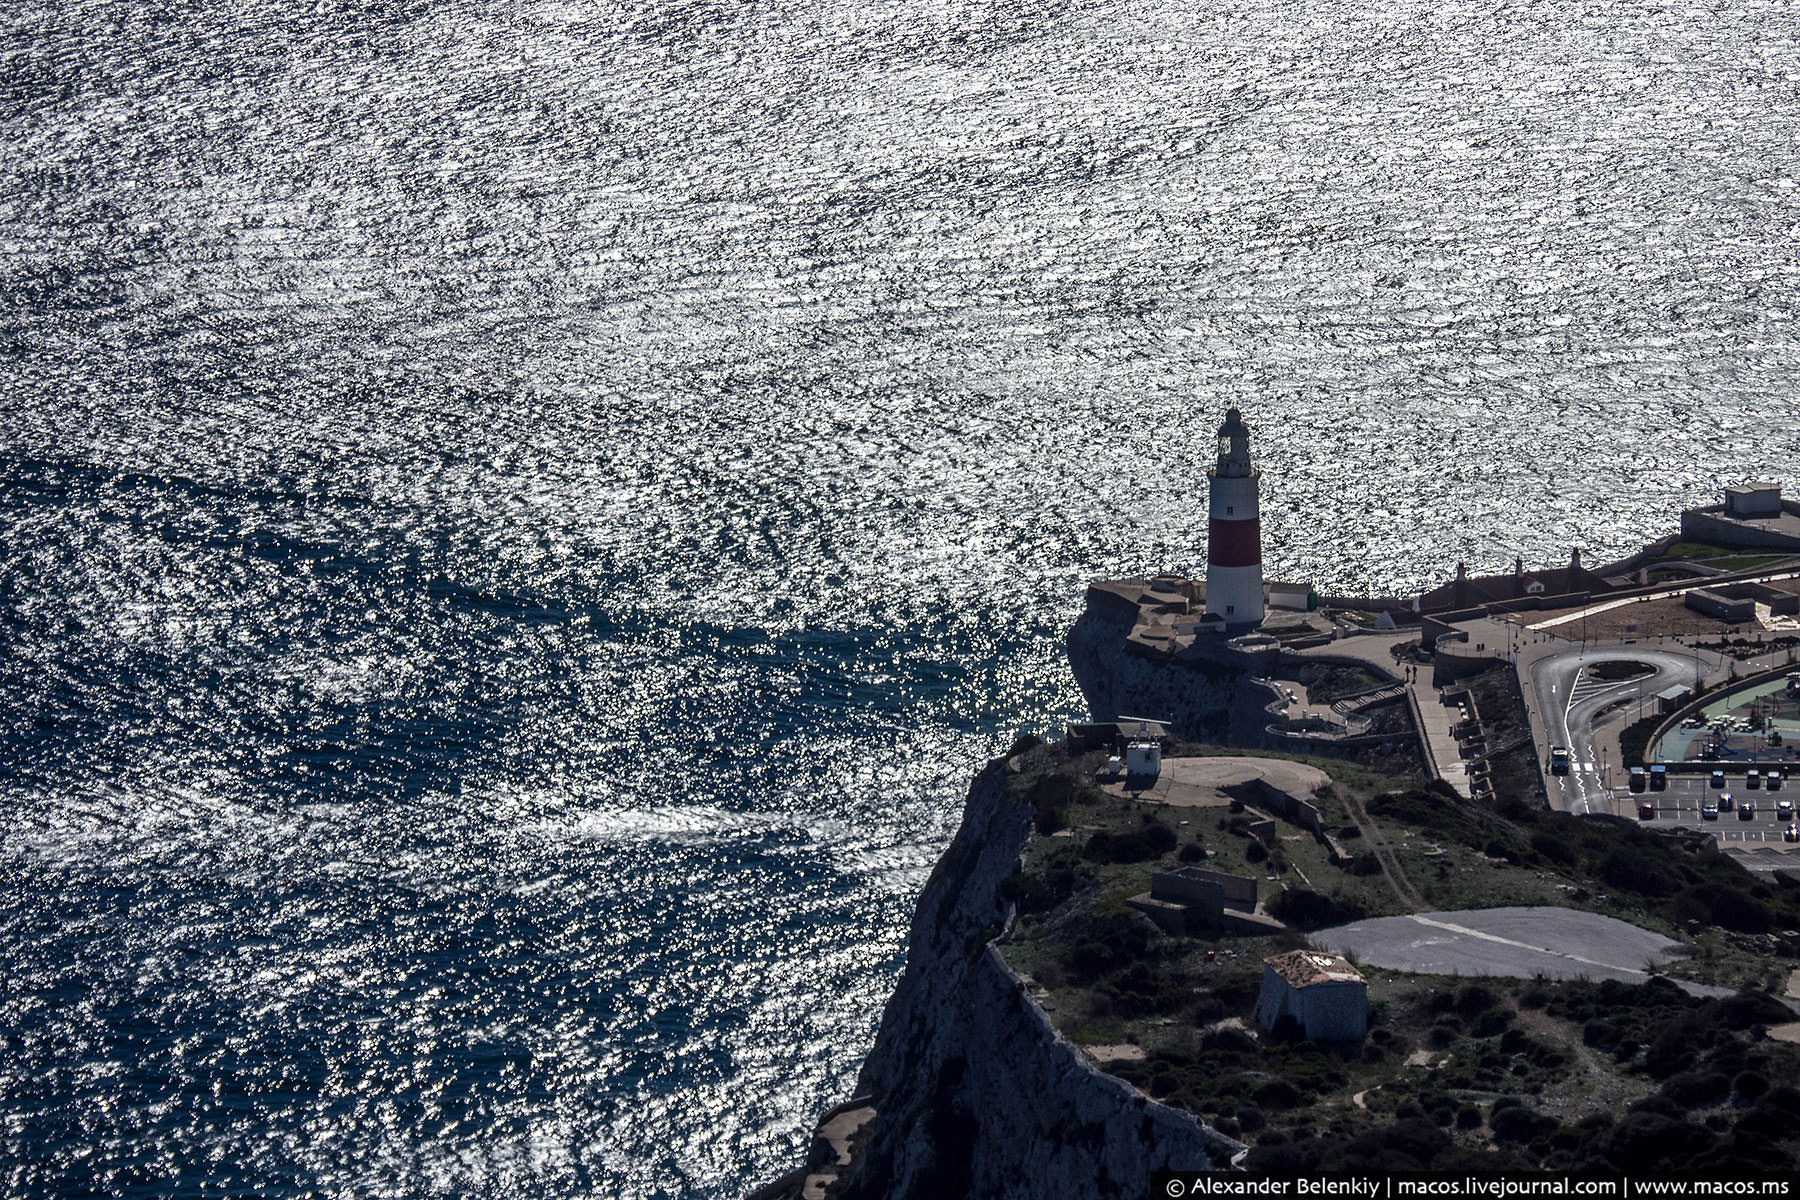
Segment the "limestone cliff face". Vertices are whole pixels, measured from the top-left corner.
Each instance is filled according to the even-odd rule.
[[[1168,721],[1178,737],[1248,748],[1273,745],[1277,741],[1265,731],[1270,718],[1263,708],[1271,697],[1267,689],[1249,682],[1246,673],[1218,664],[1139,656],[1126,648],[1135,615],[1095,601],[1105,598],[1091,595],[1089,606],[1071,628],[1067,641],[1069,663],[1089,705],[1091,720],[1103,722],[1126,716]]]
[[[1055,1031],[991,943],[1007,917],[998,886],[1015,868],[1029,835],[1030,809],[1005,795],[1006,765],[996,761],[975,778],[959,832],[931,875],[915,912],[905,972],[885,1011],[875,1046],[864,1066],[857,1090],[878,1110],[843,1181],[843,1195],[863,1200],[956,1197],[1080,1198],[1141,1192],[1151,1170],[1225,1168],[1241,1145],[1199,1124],[1192,1116],[1148,1100],[1120,1080],[1101,1073]]]

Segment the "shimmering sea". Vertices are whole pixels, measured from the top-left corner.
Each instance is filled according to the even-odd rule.
[[[813,1115],[847,1093],[901,963],[913,896],[954,828],[969,774],[1022,730],[1051,731],[1083,710],[1060,653],[1087,578],[1203,563],[1203,473],[1224,408],[1243,408],[1262,469],[1267,572],[1355,592],[1413,589],[1454,571],[1624,553],[1730,482],[1767,476],[1800,490],[1800,11],[1791,4],[1222,0],[1218,3],[696,2],[20,0],[0,16],[0,1196],[734,1197],[797,1162]]]

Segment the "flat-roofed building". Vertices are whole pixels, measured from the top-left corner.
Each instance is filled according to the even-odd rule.
[[[1724,490],[1726,515],[1741,519],[1777,516],[1782,512],[1780,485],[1776,483],[1758,482],[1739,487],[1731,487]]]

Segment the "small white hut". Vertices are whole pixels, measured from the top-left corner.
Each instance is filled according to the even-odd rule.
[[[1359,1040],[1366,1034],[1368,1007],[1366,982],[1354,966],[1340,956],[1304,949],[1266,958],[1264,981],[1255,1009],[1255,1018],[1263,1030],[1271,1030],[1283,1016],[1294,1015],[1309,1040]]]
[[[1126,759],[1126,771],[1129,776],[1155,778],[1160,774],[1161,748],[1160,742],[1150,741],[1133,741],[1127,744]]]

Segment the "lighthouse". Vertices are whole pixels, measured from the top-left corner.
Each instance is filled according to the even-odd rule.
[[[1227,626],[1256,626],[1264,619],[1264,593],[1261,564],[1258,498],[1259,472],[1252,466],[1248,446],[1249,432],[1236,408],[1230,408],[1218,434],[1218,459],[1209,473],[1209,538],[1206,577],[1205,612],[1221,618]]]

